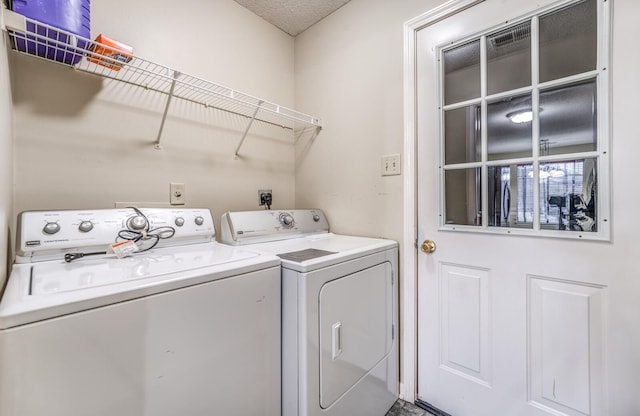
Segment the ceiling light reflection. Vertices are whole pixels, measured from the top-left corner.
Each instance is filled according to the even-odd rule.
[[[507,117],[514,123],[519,124],[523,123],[530,122],[533,120],[533,114],[532,110],[520,110],[522,111],[517,111],[507,114]]]

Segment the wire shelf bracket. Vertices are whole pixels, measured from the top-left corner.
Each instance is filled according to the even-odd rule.
[[[161,150],[161,143],[160,143],[163,130],[170,105],[172,97],[173,98],[176,82],[181,73],[175,70],[169,93],[168,94],[166,103],[162,118],[161,123],[156,141],[153,147],[157,150]]]
[[[2,29],[8,33],[12,49],[16,52],[58,63],[81,71],[167,95],[167,99],[157,137],[154,143],[155,149],[161,149],[161,138],[172,101],[176,98],[210,108],[219,110],[246,118],[249,121],[234,155],[238,159],[238,153],[247,136],[252,125],[257,121],[295,131],[315,126],[316,134],[323,128],[321,119],[226,87],[144,59],[133,55],[127,61],[92,51],[102,50],[113,51],[113,47],[101,44],[49,25],[36,21],[4,8],[3,13],[4,20]]]
[[[255,120],[259,110],[260,110],[260,105],[264,102],[260,101],[247,125],[243,135],[234,153],[234,159],[238,159],[239,155],[239,151],[246,138],[247,135],[252,125]]]

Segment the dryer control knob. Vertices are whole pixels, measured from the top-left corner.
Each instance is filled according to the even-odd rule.
[[[200,226],[204,224],[204,218],[200,216],[197,216],[194,221],[196,225]]]
[[[88,232],[92,230],[94,226],[92,222],[90,221],[82,221],[79,225],[78,227],[79,231],[84,232]]]
[[[174,222],[176,226],[181,227],[183,226],[185,222],[184,218],[180,217],[176,217],[178,218],[175,218]]]
[[[131,217],[127,222],[128,226],[131,230],[140,230],[144,229],[147,225],[147,221],[146,218],[140,215],[136,215],[138,216]]]
[[[58,223],[54,222],[49,222],[44,226],[43,231],[44,233],[52,235],[60,231],[60,226]]]

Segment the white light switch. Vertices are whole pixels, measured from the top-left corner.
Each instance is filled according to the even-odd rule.
[[[401,155],[399,154],[390,155],[382,156],[381,161],[381,176],[401,175]]]

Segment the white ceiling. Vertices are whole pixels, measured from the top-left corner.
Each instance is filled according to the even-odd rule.
[[[297,35],[335,11],[351,0],[235,0],[236,2],[292,36]]]

